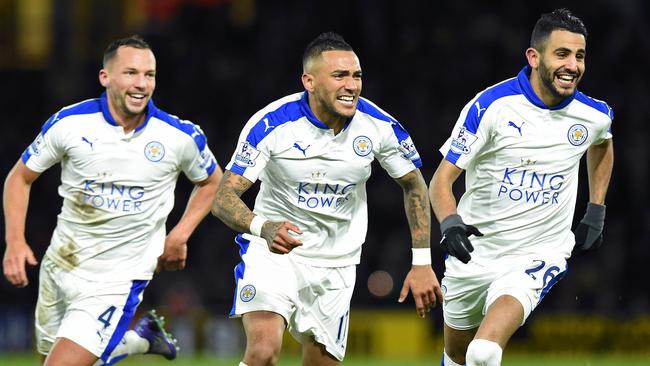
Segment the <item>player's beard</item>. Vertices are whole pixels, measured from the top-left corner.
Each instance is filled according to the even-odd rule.
[[[147,104],[141,108],[132,111],[132,107],[128,105],[127,98],[129,97],[125,94],[121,95],[117,95],[112,96],[114,106],[117,112],[121,115],[127,117],[136,117],[141,115],[145,112]]]
[[[319,93],[315,93],[315,96],[322,110],[332,118],[339,120],[346,120],[354,116],[354,112],[349,116],[344,112],[337,110],[335,96],[334,100],[328,99],[331,96],[327,95],[322,95]],[[325,122],[326,121],[320,121]]]
[[[540,60],[539,68],[539,72],[540,78],[543,84],[546,88],[555,97],[561,99],[568,97],[574,94],[577,88],[577,86],[580,80],[580,72],[575,73],[575,84],[574,88],[570,89],[564,89],[557,87],[554,83],[555,77],[562,69],[558,69],[552,72],[549,68],[547,68],[544,62]]]

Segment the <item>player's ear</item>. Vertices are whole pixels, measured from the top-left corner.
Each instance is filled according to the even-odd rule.
[[[311,74],[304,72],[302,75],[302,82],[305,89],[306,90],[311,93],[314,91],[314,78]]]
[[[525,54],[529,65],[533,68],[537,68],[539,64],[539,59],[541,56],[538,51],[534,48],[531,47],[526,50]]]
[[[104,87],[108,87],[109,79],[107,70],[103,69],[102,68],[99,72],[99,80],[100,84]]]

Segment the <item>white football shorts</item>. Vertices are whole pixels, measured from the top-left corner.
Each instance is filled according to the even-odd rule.
[[[498,298],[503,295],[509,295],[515,298],[522,304],[524,311],[523,325],[528,317],[555,283],[565,275],[567,268],[566,260],[561,257],[548,255],[495,261],[488,267],[477,265],[471,261],[467,264],[453,265],[454,271],[446,271],[441,283],[444,298],[443,307],[444,322],[451,328],[459,330],[467,330],[477,328],[480,324],[489,306]]]
[[[356,265],[340,267],[316,267],[296,262],[291,255],[281,255],[270,252],[264,240],[256,237],[239,235],[235,240],[241,246],[240,254],[243,260],[235,267],[236,289],[234,303],[230,313],[230,317],[238,317],[246,313],[256,311],[267,311],[274,312],[284,317],[289,331],[297,341],[301,342],[304,336],[313,336],[317,343],[323,344],[328,352],[338,360],[343,360],[346,349],[350,304],[356,277]]]
[[[56,338],[66,338],[76,343],[106,362],[112,352],[128,329],[136,310],[142,299],[143,291],[149,281],[143,280],[100,283],[79,278],[66,271],[44,256],[40,269],[39,294],[35,314],[35,322],[37,351],[44,355],[48,354]]]

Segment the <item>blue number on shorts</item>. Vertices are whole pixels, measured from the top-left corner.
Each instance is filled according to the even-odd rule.
[[[113,306],[109,306],[98,318],[98,320],[104,324],[104,328],[106,328],[110,326],[110,321],[117,307]]]
[[[544,274],[543,281],[543,287],[546,287],[547,283],[553,279],[560,271],[560,268],[556,266],[552,266],[548,268]],[[555,273],[552,272],[557,272]]]
[[[553,279],[560,271],[560,268],[556,266],[550,266],[545,272],[543,276],[543,286],[541,287],[546,287],[547,283]],[[537,278],[534,273],[539,271],[546,265],[545,261],[541,260],[535,260],[532,262],[539,262],[539,265],[535,265],[524,272],[529,275],[536,280]]]
[[[338,343],[343,341],[347,335],[347,328],[346,326],[344,330],[344,326],[348,325],[349,322],[345,320],[349,315],[349,311],[347,311],[344,315],[340,317],[339,327],[338,329],[336,342]]]
[[[533,262],[540,262],[540,264],[538,265],[536,265],[526,270],[525,273],[529,275],[534,279],[536,280],[537,279],[534,273],[539,271],[540,270],[545,266],[545,261],[541,260],[533,260]]]

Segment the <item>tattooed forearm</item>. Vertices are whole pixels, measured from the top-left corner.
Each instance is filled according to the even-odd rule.
[[[419,170],[414,170],[397,180],[404,190],[404,198],[405,210],[411,234],[413,246],[415,248],[422,248],[430,246],[430,224],[431,220],[430,209],[430,204],[428,196],[428,188]]]
[[[226,171],[222,179],[212,207],[212,214],[217,217],[233,230],[241,232],[248,232],[250,223],[254,215],[252,212],[240,198],[241,195],[252,186],[252,182],[239,175]]]

